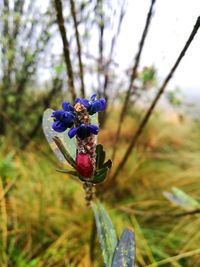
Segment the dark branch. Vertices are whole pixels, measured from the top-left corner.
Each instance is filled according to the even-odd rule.
[[[132,69],[132,73],[130,77],[129,87],[128,88],[126,94],[125,100],[120,114],[118,126],[117,130],[114,144],[113,149],[113,153],[112,158],[114,161],[116,150],[116,146],[118,142],[119,136],[120,136],[122,123],[126,114],[129,102],[133,84],[135,80],[137,77],[137,71],[140,61],[140,60],[144,45],[147,35],[151,21],[151,20],[153,13],[154,3],[155,5],[156,0],[152,0],[151,3],[147,16],[145,26],[142,35],[139,45],[139,48],[135,58],[135,63]]]
[[[63,45],[63,49],[65,62],[68,76],[68,85],[70,93],[71,93],[72,99],[74,101],[76,97],[76,93],[75,91],[73,74],[72,65],[70,57],[70,53],[69,44],[67,37],[66,29],[64,25],[63,10],[62,4],[61,0],[54,0],[55,7],[57,14],[57,21],[62,39]]]
[[[121,7],[120,12],[118,23],[117,31],[116,32],[112,38],[111,44],[108,61],[107,61],[104,72],[104,79],[103,92],[103,96],[106,100],[108,105],[109,98],[107,94],[108,87],[109,83],[109,68],[112,61],[113,53],[121,28],[121,27],[125,13],[126,10],[125,5],[126,0],[124,0]],[[107,109],[105,109],[100,117],[101,120],[100,121],[101,126],[103,127],[107,117]]]
[[[185,45],[170,71],[159,90],[156,96],[148,110],[145,115],[135,134],[132,139],[130,144],[122,159],[113,175],[110,181],[114,181],[117,177],[120,172],[123,168],[131,153],[137,141],[140,136],[150,117],[157,103],[164,91],[167,85],[181,61],[190,45],[198,30],[200,26],[200,17],[198,17],[193,29]]]
[[[73,18],[75,30],[75,33],[77,45],[77,52],[79,64],[80,73],[81,87],[81,97],[83,98],[85,97],[85,93],[84,78],[84,72],[83,68],[82,59],[81,54],[82,56],[80,40],[79,36],[78,25],[76,16],[76,12],[74,0],[70,0],[71,8],[71,13]]]

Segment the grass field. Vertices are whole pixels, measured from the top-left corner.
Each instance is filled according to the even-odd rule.
[[[119,235],[125,227],[133,228],[136,234],[137,248],[137,266],[190,267],[200,267],[200,218],[198,214],[186,216],[176,216],[181,210],[163,197],[163,191],[170,191],[174,185],[196,199],[200,201],[200,159],[199,155],[200,147],[200,140],[199,136],[200,124],[185,117],[172,119],[157,112],[151,119],[140,139],[126,166],[119,176],[115,187],[109,190],[104,198],[103,203],[111,217]],[[92,212],[85,205],[82,185],[65,174],[61,174],[56,171],[58,164],[42,135],[25,151],[18,152],[13,146],[7,144],[5,139],[1,139],[0,164],[0,175],[1,179],[0,192],[0,267],[31,267],[88,267],[92,266],[97,267],[103,266],[100,248],[97,238],[91,241],[91,235],[93,224]],[[138,123],[130,117],[135,114],[131,114],[125,122],[118,147],[117,154],[113,169],[116,167]],[[115,134],[115,119],[111,118],[100,134],[99,142],[103,143],[109,155],[112,148],[112,141]]]

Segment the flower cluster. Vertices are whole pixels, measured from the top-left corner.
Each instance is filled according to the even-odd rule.
[[[91,100],[77,98],[75,101],[75,106],[74,106],[67,102],[62,103],[62,110],[58,110],[52,113],[52,117],[54,118],[54,123],[53,121],[52,127],[55,131],[59,132],[63,132],[69,128],[71,128],[68,133],[69,138],[73,138],[75,135],[82,139],[84,139],[88,137],[92,134],[93,134],[97,135],[99,130],[97,126],[90,123],[90,122],[86,123],[83,121],[81,121],[79,117],[75,108],[75,107],[78,103],[82,105],[87,111],[89,115],[92,115],[96,113],[104,110],[106,106],[106,102],[105,99],[101,98],[98,100],[96,100],[96,94],[93,94],[90,99]]]

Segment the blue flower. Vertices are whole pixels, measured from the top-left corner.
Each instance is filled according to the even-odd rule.
[[[72,104],[71,104],[68,102],[63,102],[62,105],[63,110],[66,111],[68,111],[71,112],[69,111],[74,112],[75,110],[75,109]]]
[[[98,99],[100,100],[95,100],[96,98],[96,94],[93,94],[90,99],[90,101],[86,99],[82,99],[78,98],[74,101],[77,103],[81,103],[87,110],[90,116],[91,115],[92,115],[96,113],[97,112],[103,111],[105,109],[106,105],[106,100],[103,98]]]
[[[52,123],[52,127],[55,131],[59,132],[62,132],[66,130],[67,128],[71,128],[73,125],[75,119],[75,115],[70,111],[60,110],[56,110],[58,111],[53,112],[51,116],[51,117],[55,118],[55,120],[53,124]],[[71,108],[70,106],[69,108]]]
[[[85,99],[76,98],[75,101],[75,103],[79,103],[83,105],[86,109],[89,107],[89,100],[84,98]]]
[[[92,134],[93,134],[97,135],[99,130],[99,129],[96,125],[90,124],[82,124],[77,127],[73,128],[69,130],[68,135],[71,138],[73,138],[76,134],[79,138],[84,139],[88,137]]]

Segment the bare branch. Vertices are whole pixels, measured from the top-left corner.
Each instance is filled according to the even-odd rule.
[[[118,23],[117,30],[113,37],[112,38],[111,45],[110,49],[109,56],[107,63],[105,67],[104,76],[103,94],[103,96],[107,102],[108,103],[109,98],[107,94],[107,91],[109,83],[109,68],[112,61],[113,52],[119,35],[121,28],[121,27],[126,10],[125,4],[126,2],[126,0],[123,0],[121,7],[120,12]],[[107,109],[106,109],[101,113],[100,120],[102,128],[106,120],[107,116]]]
[[[145,26],[142,35],[141,40],[139,44],[139,48],[135,58],[135,63],[132,69],[132,73],[130,77],[129,87],[128,88],[126,94],[125,100],[120,114],[118,126],[115,138],[115,142],[114,142],[112,159],[114,160],[116,152],[116,146],[118,142],[119,136],[120,136],[122,123],[126,114],[129,102],[133,84],[135,80],[137,77],[137,71],[144,45],[147,35],[151,21],[151,20],[153,13],[154,3],[155,5],[156,0],[152,0],[151,3],[147,16]]]
[[[57,14],[57,21],[62,39],[63,45],[63,49],[65,62],[68,76],[68,84],[69,90],[71,94],[72,98],[72,100],[75,100],[76,96],[76,94],[74,84],[73,72],[72,65],[70,57],[69,43],[67,37],[66,29],[64,25],[63,10],[62,4],[61,0],[54,0],[55,7]]]
[[[112,181],[116,180],[117,177],[120,172],[123,168],[129,157],[134,147],[144,128],[149,120],[150,117],[158,101],[166,88],[168,83],[172,77],[174,73],[181,61],[190,45],[198,30],[200,26],[200,16],[199,16],[189,37],[185,45],[174,64],[169,73],[165,79],[156,96],[145,115],[142,121],[133,137],[129,146],[122,159],[112,177],[111,180]]]
[[[79,36],[78,25],[76,16],[76,12],[74,0],[70,0],[71,8],[71,12],[73,19],[74,23],[75,31],[77,46],[77,52],[79,63],[80,74],[81,86],[81,97],[83,98],[85,97],[85,93],[84,78],[84,73],[82,61],[81,54],[82,56],[80,40]]]

